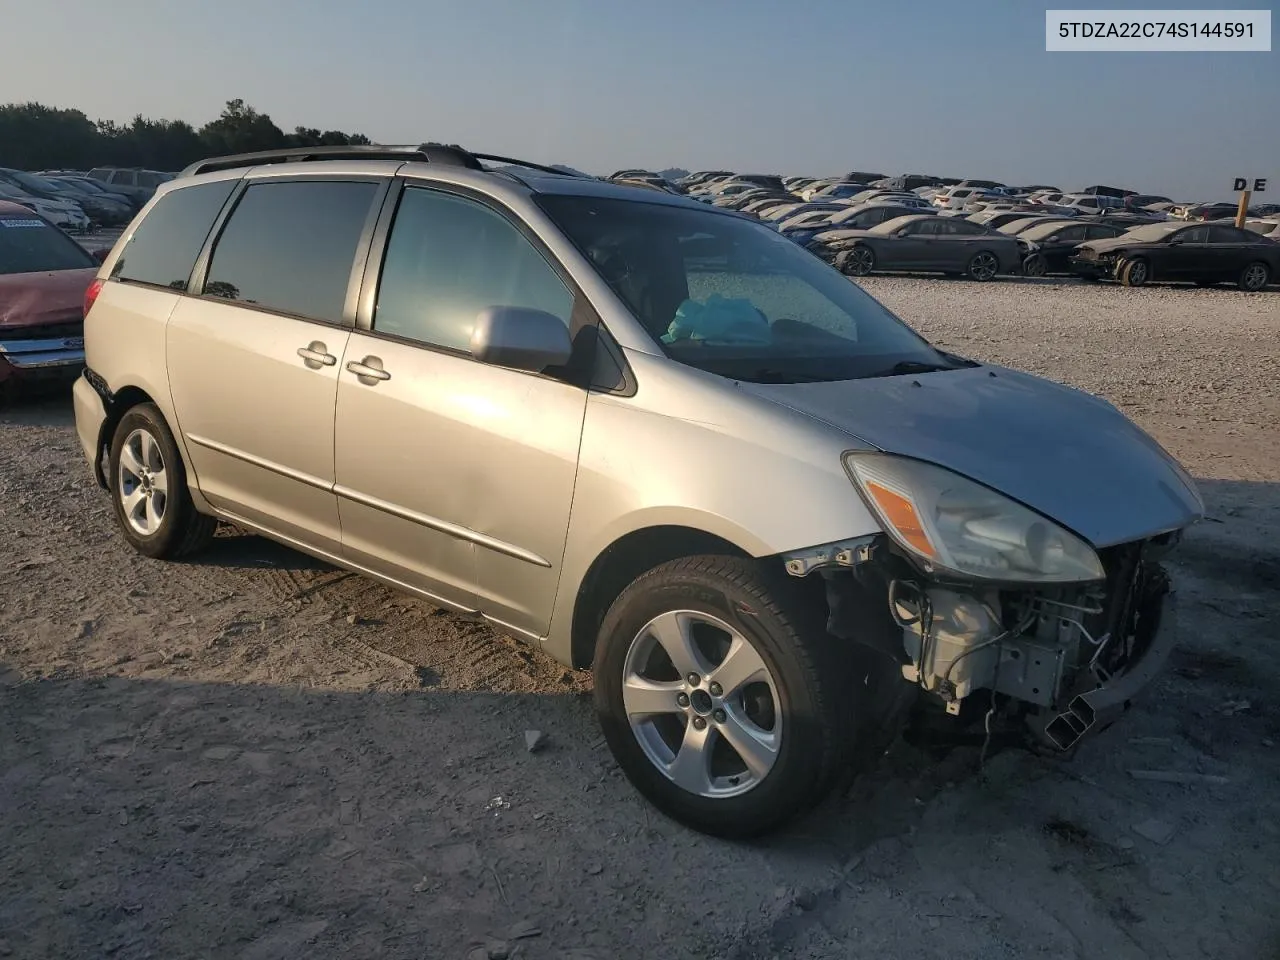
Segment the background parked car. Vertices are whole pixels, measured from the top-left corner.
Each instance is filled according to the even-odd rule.
[[[107,226],[117,226],[130,222],[135,212],[133,206],[123,198],[114,198],[98,192],[81,181],[72,178],[56,177],[44,177],[43,179],[59,184],[72,192],[75,197],[75,201],[95,222]]]
[[[1280,219],[1255,218],[1246,220],[1244,228],[1260,235],[1275,239],[1280,239]]]
[[[1136,212],[1148,211],[1153,204],[1172,204],[1173,202],[1170,198],[1159,195],[1133,193],[1123,198],[1122,205],[1125,210]]]
[[[863,183],[846,181],[831,184],[811,194],[809,199],[818,201],[840,199],[849,199],[866,190],[868,186]]]
[[[69,230],[87,230],[92,223],[81,206],[75,202],[74,196],[66,196],[70,191],[63,188],[56,188],[34,175],[10,168],[0,168],[0,182],[24,195],[48,201],[56,201],[64,205],[61,209],[66,211],[64,222],[57,225]]]
[[[1122,199],[1103,194],[1092,194],[1078,193],[1064,196],[1056,202],[1055,206],[1071,208],[1086,216],[1099,214],[1105,211],[1122,208],[1123,204]]]
[[[1092,222],[1071,222],[1051,221],[1046,223],[1034,224],[1018,235],[1019,239],[1036,247],[1023,258],[1023,275],[1034,277],[1074,273],[1070,260],[1079,244],[1092,240],[1110,239],[1126,232],[1124,227]]]
[[[1000,232],[1013,236],[1017,236],[1034,226],[1046,223],[1071,223],[1076,222],[1078,218],[1058,216],[1049,214],[1023,214],[1021,218],[1009,221],[997,227]]]
[[[923,211],[898,204],[873,202],[852,207],[840,212],[831,214],[823,221],[810,226],[783,231],[783,235],[808,248],[829,262],[833,262],[837,253],[847,245],[845,241],[872,227],[893,219],[913,214],[933,215],[930,211]]]
[[[938,208],[950,210],[961,210],[969,201],[987,197],[993,197],[997,195],[989,188],[978,186],[971,186],[959,185],[951,188],[934,196],[933,203]]]
[[[858,277],[883,270],[944,272],[958,275],[964,273],[974,280],[988,281],[1000,273],[1021,273],[1022,253],[1017,239],[963,219],[917,214],[896,218],[844,240],[845,247],[837,254],[834,263],[844,273]]]
[[[1194,204],[1185,208],[1182,218],[1191,221],[1208,221],[1234,217],[1238,209],[1238,204],[1221,202],[1223,203]]]
[[[1236,228],[1231,222],[1190,224],[1164,223],[1141,226],[1112,239],[1089,242],[1082,245],[1070,263],[1077,274],[1090,279],[1115,279],[1126,286],[1141,286],[1152,281],[1191,281],[1203,286],[1233,280],[1243,291],[1261,291],[1280,270],[1280,245],[1254,232]]]
[[[19,380],[73,377],[81,371],[84,360],[82,319],[85,293],[101,263],[51,223],[24,206],[0,200],[0,384],[10,391]]]
[[[126,188],[132,192],[149,199],[159,185],[172,179],[175,174],[157,171],[134,168],[106,167],[96,167],[87,172],[90,177],[109,184],[114,188]]]
[[[146,202],[142,199],[124,192],[119,188],[115,188],[91,178],[84,174],[56,174],[55,179],[71,184],[81,186],[107,198],[124,204],[136,213]]]
[[[82,232],[90,227],[90,221],[79,207],[65,201],[30,196],[8,182],[0,181],[0,201],[7,201],[15,203],[38,214],[59,228],[69,232]]]
[[[966,219],[993,229],[997,229],[1011,222],[1027,219],[1030,214],[1027,208],[1014,208],[1016,209],[985,210],[971,215]]]

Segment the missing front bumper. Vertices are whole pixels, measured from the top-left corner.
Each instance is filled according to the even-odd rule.
[[[1177,641],[1177,599],[1162,576],[1159,588],[1141,599],[1140,624],[1145,620],[1144,629],[1134,638],[1139,651],[1122,672],[1102,680],[1096,686],[1071,695],[1060,712],[1046,711],[1029,719],[1029,727],[1039,740],[1061,751],[1071,750],[1087,735],[1104,729],[1129,708],[1133,699],[1154,681],[1165,666]]]

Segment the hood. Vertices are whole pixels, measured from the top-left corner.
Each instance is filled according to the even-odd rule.
[[[1091,240],[1080,245],[1086,247],[1100,253],[1106,253],[1117,249],[1150,243],[1150,241],[1143,241],[1122,234],[1116,237]]]
[[[0,274],[0,328],[30,327],[79,321],[83,316],[83,302],[85,291],[96,275],[97,269],[91,268],[20,274]]]
[[[1187,526],[1200,518],[1204,508],[1189,476],[1155,441],[1104,400],[1039,378],[998,367],[977,367],[934,373],[826,383],[788,384],[741,384],[743,389],[818,419],[884,451],[920,459],[948,468],[1022,502],[1100,547],[1131,541]]]
[[[847,228],[849,229],[827,229],[818,233],[816,238],[826,243],[844,241],[871,236],[878,236],[867,229]]]

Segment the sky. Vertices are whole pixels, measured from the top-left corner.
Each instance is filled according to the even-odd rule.
[[[1043,5],[1020,0],[955,2],[835,0],[272,0],[41,0],[4,5],[0,99],[78,108],[93,118],[127,121],[135,115],[207,123],[231,98],[242,98],[288,131],[298,125],[360,132],[383,143],[437,141],[605,174],[622,167],[710,169],[817,175],[863,170],[990,178],[1011,184],[1046,183],[1070,189],[1100,182],[1190,200],[1230,199],[1234,177],[1269,177],[1268,198],[1280,203],[1280,43],[1269,53],[1046,53]],[[1166,3],[1159,8],[1248,6],[1272,10],[1273,33],[1280,33],[1275,4]],[[1126,6],[1094,0],[1081,7]]]

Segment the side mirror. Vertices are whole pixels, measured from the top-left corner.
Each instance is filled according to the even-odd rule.
[[[484,363],[533,372],[541,372],[548,367],[564,365],[570,360],[572,346],[568,329],[560,318],[541,310],[506,306],[494,306],[481,311],[477,316],[470,341],[470,352],[474,358]]]
[[[105,262],[110,253],[110,248],[98,248],[90,252],[90,256],[100,264]]]

